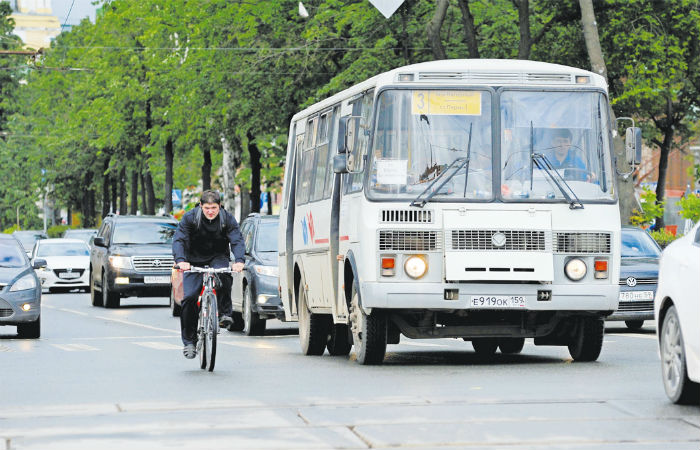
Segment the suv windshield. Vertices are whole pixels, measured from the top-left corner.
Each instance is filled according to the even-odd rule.
[[[172,244],[173,236],[178,223],[167,222],[134,221],[136,222],[116,223],[112,239],[112,244]]]
[[[278,224],[277,222],[265,222],[260,224],[257,234],[255,247],[258,252],[277,252],[278,250],[277,232]]]
[[[622,247],[622,257],[653,257],[655,258],[660,256],[660,251],[658,246],[652,238],[644,231],[631,231],[623,230],[621,235]]]
[[[492,180],[492,133],[491,123],[492,97],[490,92],[477,90],[388,90],[381,93],[378,99],[377,118],[370,163],[369,193],[374,199],[404,197],[412,200],[426,191],[427,187],[456,161],[469,159],[469,164],[457,164],[452,174],[444,185],[437,183],[431,201],[453,201],[461,199],[478,200],[489,200],[493,197]]]
[[[86,244],[68,243],[41,243],[38,248],[37,256],[41,257],[54,256],[89,256],[89,249]]]
[[[26,261],[25,254],[22,250],[17,244],[5,242],[0,242],[0,267],[22,267],[26,265]]]
[[[580,200],[613,200],[613,173],[610,152],[611,145],[607,102],[604,95],[598,92],[503,91],[500,98],[501,134],[501,193],[504,199],[519,200],[548,200],[563,201],[565,196],[552,179],[556,177],[565,180],[566,185]],[[555,175],[550,177],[535,160],[545,161]]]

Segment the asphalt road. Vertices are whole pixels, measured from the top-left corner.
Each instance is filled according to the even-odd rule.
[[[252,338],[222,331],[215,372],[200,371],[197,361],[182,357],[178,320],[170,316],[166,299],[124,299],[119,310],[90,307],[89,294],[44,294],[41,340],[16,339],[15,327],[0,327],[0,449],[72,449],[381,448],[385,447],[523,449],[700,449],[700,406],[681,407],[670,404],[663,391],[654,327],[650,321],[640,333],[629,332],[619,323],[609,323],[602,355],[595,363],[572,363],[566,348],[526,345],[521,355],[497,355],[489,359],[477,357],[469,343],[458,340],[402,340],[401,344],[390,346],[384,366],[364,367],[347,357],[306,357],[301,355],[295,325],[271,321],[265,337]]]

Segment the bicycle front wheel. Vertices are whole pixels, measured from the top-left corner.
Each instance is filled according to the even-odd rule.
[[[204,318],[205,324],[205,342],[203,354],[205,352],[206,363],[202,368],[207,368],[210,372],[214,370],[216,355],[217,341],[218,325],[217,302],[216,296],[212,292],[205,294],[206,298],[204,304],[207,305],[208,314]]]

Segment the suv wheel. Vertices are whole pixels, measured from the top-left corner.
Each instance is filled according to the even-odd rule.
[[[108,283],[105,275],[103,272],[102,277],[102,292],[104,307],[107,308],[118,308],[120,305],[120,298],[118,293],[114,293],[110,292]]]
[[[253,310],[251,289],[246,286],[243,293],[243,312],[244,326],[243,333],[247,336],[258,336],[263,335],[266,327],[266,320],[260,318],[258,314]]]
[[[89,288],[91,296],[91,302],[92,306],[102,306],[103,302],[103,293],[97,291],[94,284],[94,280],[92,276],[92,269],[90,268],[91,274],[90,272],[90,277]]]

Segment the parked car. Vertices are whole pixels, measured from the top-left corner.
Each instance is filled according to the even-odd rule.
[[[252,214],[241,223],[241,230],[245,243],[245,266],[241,273],[233,274],[232,292],[231,292],[234,322],[231,328],[235,331],[242,330],[245,335],[261,335],[265,332],[267,319],[284,319],[284,313],[278,290],[279,285],[277,231],[279,220],[279,216]]]
[[[640,228],[629,226],[623,226],[621,235],[622,239],[621,258],[619,308],[606,320],[615,321],[624,320],[626,325],[629,329],[636,330],[642,328],[645,320],[650,320],[654,318],[654,297],[657,287],[659,258],[661,254],[661,248],[647,232]]]
[[[12,232],[12,234],[20,243],[29,258],[35,243],[41,239],[47,239],[48,237],[45,232],[37,230],[20,230]]]
[[[664,249],[660,261],[658,289],[655,298],[655,316],[657,320],[657,335],[659,342],[662,370],[663,383],[667,396],[675,403],[697,405],[700,401],[700,222],[685,235],[677,239]]]
[[[67,229],[64,233],[63,238],[78,239],[82,240],[87,243],[90,243],[91,239],[97,234],[97,229]]]
[[[23,247],[17,239],[10,235],[0,233],[0,325],[15,325],[20,338],[40,338],[41,286],[32,266],[29,262]],[[38,259],[33,263],[35,268],[45,265],[45,261]]]
[[[53,239],[43,239],[36,242],[31,257],[31,262],[41,259],[47,262],[45,266],[35,269],[42,287],[52,292],[68,291],[72,289],[80,288],[86,291],[89,289],[89,272],[90,254],[88,245],[82,240],[78,239],[55,238]]]
[[[92,305],[113,308],[119,307],[121,297],[135,296],[140,297],[168,297],[170,290],[170,276],[173,259],[171,248],[173,236],[179,222],[170,216],[122,216],[110,214],[104,220],[90,250],[90,277],[89,282]]]

